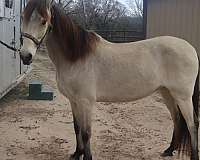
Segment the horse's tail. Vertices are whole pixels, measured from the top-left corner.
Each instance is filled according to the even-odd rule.
[[[194,114],[198,121],[199,117],[199,71],[198,73],[195,84],[193,95],[192,99],[194,108]]]
[[[191,155],[191,137],[185,120],[179,108],[178,125],[178,133],[176,135],[176,149],[178,150],[179,156],[181,152],[181,154],[185,154],[189,156]],[[196,80],[194,89],[192,98],[194,110],[194,122],[197,129],[197,134],[198,136],[199,120],[199,71]]]

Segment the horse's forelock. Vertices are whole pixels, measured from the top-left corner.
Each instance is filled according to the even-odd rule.
[[[44,18],[48,20],[49,16],[47,10],[48,8],[46,0],[29,0],[25,8],[23,14],[25,24],[26,23],[28,23],[29,22],[32,15],[35,10],[37,10],[38,13]]]

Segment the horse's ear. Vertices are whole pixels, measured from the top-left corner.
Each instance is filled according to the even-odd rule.
[[[47,8],[51,8],[52,5],[54,0],[45,0],[46,4],[46,6]]]

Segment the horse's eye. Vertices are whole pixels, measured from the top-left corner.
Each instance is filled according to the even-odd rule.
[[[42,25],[46,25],[47,22],[44,18],[41,22]]]

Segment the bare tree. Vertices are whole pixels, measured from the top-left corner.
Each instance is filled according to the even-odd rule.
[[[75,0],[58,0],[58,2],[63,8],[67,14],[72,14],[74,12]]]
[[[134,16],[139,17],[143,17],[143,0],[128,0],[129,5],[131,10],[131,12],[133,15]]]
[[[127,10],[125,6],[116,0],[58,0],[58,1],[63,7],[66,13],[71,15],[70,16],[73,18],[81,25],[88,29],[107,29],[112,26],[116,21],[122,17],[126,16]]]
[[[113,0],[106,0],[103,5],[103,12],[101,16],[103,17],[103,26],[104,26],[108,23],[114,20],[116,20],[120,18],[118,17],[123,17],[125,15],[126,11],[126,7],[122,5],[122,4],[117,1]]]
[[[124,6],[116,0],[77,0],[79,1],[77,4],[77,9],[75,10],[79,10],[79,20],[82,21],[84,20],[85,21],[81,24],[85,24],[86,28],[95,28],[98,26],[102,28],[106,27],[108,24],[116,20],[120,17],[124,16],[126,12],[126,7]],[[83,12],[80,12],[81,11]]]

